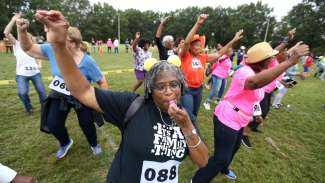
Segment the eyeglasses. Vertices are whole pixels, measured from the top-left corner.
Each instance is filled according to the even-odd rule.
[[[181,88],[181,84],[177,81],[171,81],[173,82],[168,82],[170,83],[166,85],[166,84],[161,83],[153,86],[153,89],[157,91],[158,92],[162,93],[167,92],[167,88],[169,87],[171,91],[175,92],[177,90]]]

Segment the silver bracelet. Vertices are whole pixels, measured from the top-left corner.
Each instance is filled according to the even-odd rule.
[[[198,136],[199,140],[198,143],[192,146],[191,146],[187,144],[188,147],[191,148],[195,148],[199,146],[202,141],[200,137],[201,136]]]

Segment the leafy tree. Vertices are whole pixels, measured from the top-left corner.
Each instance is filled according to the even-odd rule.
[[[282,21],[278,31],[283,33],[287,31],[291,28],[296,27],[297,31],[295,39],[296,41],[300,41],[300,40],[309,45],[312,50],[317,54],[324,54],[325,40],[325,2],[318,0],[304,0],[303,2],[293,7],[293,9],[289,12],[287,16],[284,17]]]
[[[4,28],[4,26],[8,23],[14,12],[22,11],[25,17],[31,21],[31,26],[29,31],[37,35],[45,35],[42,25],[35,22],[34,15],[36,10],[41,9],[53,9],[62,11],[67,18],[71,25],[79,27],[83,35],[84,40],[90,41],[93,38],[104,41],[108,38],[114,38],[118,37],[118,16],[120,21],[120,34],[122,43],[126,38],[133,39],[135,32],[140,31],[143,38],[152,39],[160,22],[161,17],[168,15],[173,16],[167,23],[162,35],[170,34],[176,37],[185,37],[197,19],[198,15],[202,13],[209,14],[209,17],[198,33],[206,35],[208,45],[213,46],[217,43],[225,44],[233,37],[234,33],[240,29],[244,29],[244,37],[239,45],[236,46],[244,45],[248,47],[256,43],[264,40],[268,20],[269,22],[269,31],[266,40],[274,42],[274,46],[293,26],[297,28],[296,40],[301,40],[310,45],[315,52],[320,52],[324,53],[325,41],[325,0],[304,0],[293,8],[281,22],[276,22],[275,17],[270,15],[273,9],[259,1],[256,3],[244,4],[234,8],[228,8],[218,7],[214,8],[208,7],[201,8],[195,7],[191,7],[184,9],[180,9],[166,13],[128,9],[124,11],[117,11],[113,7],[106,3],[98,3],[91,5],[88,0],[4,0],[0,2],[0,10],[3,16],[0,16],[0,27]]]

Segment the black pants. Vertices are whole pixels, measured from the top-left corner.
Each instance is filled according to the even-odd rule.
[[[214,154],[213,156],[209,158],[208,164],[204,167],[199,169],[195,174],[192,180],[193,183],[208,183],[220,172],[226,174],[230,173],[228,167],[232,161],[233,158],[239,148],[240,148],[242,135],[243,133],[243,128],[238,131],[226,126],[218,120],[216,116],[214,116]]]
[[[267,115],[268,114],[270,109],[271,103],[272,92],[270,93],[265,93],[265,95],[263,99],[260,103],[262,114],[263,115],[261,115],[263,119],[265,119]],[[260,124],[255,121],[255,117],[254,120],[251,122],[250,122],[248,126],[253,130],[256,130]]]
[[[61,146],[64,146],[68,144],[70,139],[69,136],[68,132],[65,126],[65,121],[69,112],[72,107],[73,109],[73,105],[69,104],[67,110],[60,110],[60,99],[51,99],[51,102],[49,106],[48,111],[47,120],[48,126],[52,134],[57,138],[60,143]],[[88,143],[92,146],[96,146],[97,144],[97,139],[96,130],[95,126],[93,122],[92,110],[86,106],[82,106],[81,108],[75,110],[77,114],[79,125],[87,139]]]

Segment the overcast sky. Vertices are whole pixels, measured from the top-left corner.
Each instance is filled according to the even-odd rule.
[[[116,9],[124,10],[131,8],[138,9],[142,11],[149,10],[167,12],[178,9],[187,7],[192,6],[207,7],[205,6],[214,7],[220,6],[225,7],[236,7],[239,5],[252,2],[257,2],[257,0],[90,0],[91,3],[100,2],[106,2],[111,5]],[[273,8],[274,10],[272,15],[275,15],[278,20],[279,20],[289,12],[292,8],[294,6],[303,1],[301,0],[261,0],[264,4],[268,4],[268,6]]]

